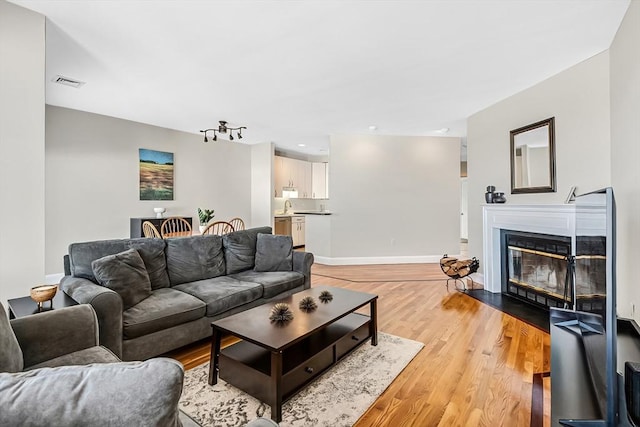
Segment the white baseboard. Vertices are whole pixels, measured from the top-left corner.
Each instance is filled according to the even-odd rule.
[[[63,276],[64,278],[64,273],[58,273],[54,274],[50,274],[45,276],[45,284],[59,284]]]
[[[438,263],[442,257],[442,255],[409,256],[390,256],[368,257],[335,257],[315,256],[314,254],[314,262],[319,264],[328,265],[362,265],[385,264],[401,264],[424,263]],[[459,255],[449,255],[455,257],[459,257]]]
[[[476,273],[478,272],[471,274],[470,276],[476,284],[477,283],[478,283],[484,286],[484,274],[482,273]]]

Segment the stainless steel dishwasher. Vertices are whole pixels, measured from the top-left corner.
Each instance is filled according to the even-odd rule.
[[[276,217],[274,223],[275,225],[274,230],[274,234],[279,235],[287,235],[292,236],[292,226],[291,217]]]

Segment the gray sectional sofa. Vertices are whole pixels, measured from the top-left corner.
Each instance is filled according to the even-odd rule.
[[[211,335],[211,322],[269,301],[282,298],[310,287],[310,273],[314,255],[304,252],[292,252],[287,236],[272,236],[270,227],[260,227],[231,233],[222,237],[211,235],[163,239],[123,239],[88,242],[71,244],[65,262],[65,276],[61,282],[61,288],[78,302],[91,304],[96,312],[99,324],[100,344],[108,348],[123,360],[142,360],[162,354]]]

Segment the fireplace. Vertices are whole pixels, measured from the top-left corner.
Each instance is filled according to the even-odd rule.
[[[606,238],[603,236],[576,236],[575,276],[576,309],[582,311],[592,312],[604,315],[606,310]]]
[[[501,233],[501,251],[503,271],[502,278],[502,293],[546,309],[551,307],[572,308],[574,300],[574,291],[571,271],[572,255],[572,241],[570,237],[518,231],[503,229]]]
[[[606,299],[606,239],[602,236],[575,236],[575,256],[572,256],[572,237],[551,235],[502,229],[500,241],[502,273],[502,293],[545,309],[557,307],[604,314]]]

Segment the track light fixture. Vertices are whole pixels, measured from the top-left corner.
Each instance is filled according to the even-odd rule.
[[[236,135],[239,140],[243,138],[241,133],[242,129],[246,129],[246,126],[232,127],[228,126],[227,121],[219,121],[219,125],[218,128],[211,128],[199,131],[204,134],[204,141],[205,143],[209,141],[207,135],[208,131],[213,133],[212,141],[217,141],[217,134],[229,134],[229,140],[232,141],[235,139],[232,131],[236,131]]]

